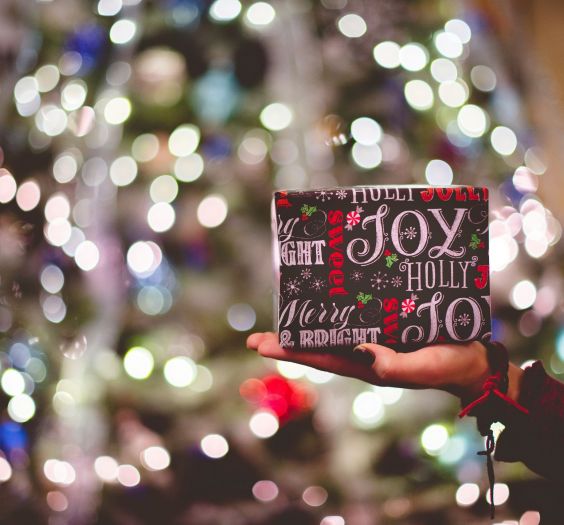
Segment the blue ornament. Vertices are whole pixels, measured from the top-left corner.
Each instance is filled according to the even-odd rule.
[[[230,156],[232,149],[232,143],[229,137],[225,135],[213,135],[206,138],[202,145],[201,150],[205,157],[209,159],[221,159]]]
[[[232,71],[221,69],[211,69],[202,77],[196,81],[192,92],[191,101],[193,109],[197,116],[205,123],[215,125],[220,125],[227,121],[238,106],[241,94],[241,89]]]
[[[199,23],[203,9],[203,0],[167,0],[167,6],[172,23],[177,26],[195,26]]]
[[[28,446],[28,436],[26,430],[21,424],[11,421],[5,421],[0,424],[0,449],[5,452],[8,456],[15,450],[25,450]]]
[[[82,64],[79,73],[85,74],[92,70],[97,64],[102,54],[107,38],[107,32],[101,27],[94,24],[86,24],[78,28],[68,36],[64,47],[67,52],[76,52],[82,57]]]

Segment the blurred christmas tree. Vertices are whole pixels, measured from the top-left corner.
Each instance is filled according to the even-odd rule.
[[[487,519],[486,484],[473,421],[454,424],[455,404],[440,394],[418,394],[370,386],[295,365],[260,361],[243,350],[246,332],[271,328],[270,198],[273,188],[327,187],[336,185],[422,183],[487,185],[492,189],[491,256],[496,334],[512,348],[514,360],[542,357],[556,374],[564,374],[564,335],[555,336],[561,277],[555,248],[561,227],[536,193],[546,165],[522,107],[518,72],[504,59],[490,11],[462,2],[328,0],[241,3],[237,0],[27,0],[2,3],[0,122],[0,315],[3,416],[0,425],[1,523],[100,523],[272,524],[481,523]],[[548,524],[556,511],[556,495],[518,465],[505,465],[497,492],[502,516],[517,519],[525,510],[540,508]]]

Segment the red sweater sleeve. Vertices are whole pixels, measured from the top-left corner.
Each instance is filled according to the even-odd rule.
[[[559,382],[547,375],[541,362],[538,361],[524,371],[519,399],[519,403],[529,409],[529,415],[514,414],[504,421],[506,428],[500,436],[496,447],[495,458],[501,461],[521,461],[532,470],[545,477],[564,481],[564,384]]]

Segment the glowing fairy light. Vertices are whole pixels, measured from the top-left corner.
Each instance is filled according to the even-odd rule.
[[[149,470],[157,471],[166,469],[170,464],[171,460],[169,452],[164,447],[158,446],[151,446],[142,451],[140,458],[143,466]]]
[[[266,106],[261,112],[259,118],[264,127],[273,131],[279,131],[288,127],[293,122],[293,113],[289,106],[282,103],[276,102]]]
[[[421,444],[426,452],[430,455],[438,455],[443,447],[446,445],[449,437],[447,429],[443,425],[437,424],[433,424],[424,429],[423,433],[421,435]]]
[[[396,42],[390,41],[384,41],[376,45],[373,49],[373,57],[377,64],[387,69],[393,69],[400,66],[400,46]]]
[[[474,138],[482,136],[486,131],[489,124],[487,114],[478,106],[471,104],[467,104],[460,109],[457,116],[457,122],[460,129],[466,136]]]
[[[498,126],[492,130],[490,137],[491,144],[494,150],[501,155],[506,156],[511,155],[517,147],[518,141],[515,133],[511,129],[504,126]]]
[[[177,356],[170,359],[165,363],[163,373],[164,371],[164,376],[167,382],[174,387],[181,388],[189,386],[194,380],[197,374],[197,370],[196,365],[193,360],[185,356]]]
[[[529,308],[534,304],[536,297],[536,293],[537,293],[535,285],[529,280],[521,280],[512,288],[510,296],[510,301],[513,307],[519,310],[523,310]]]
[[[159,233],[167,231],[174,225],[176,218],[175,210],[168,202],[157,202],[151,206],[147,214],[147,221],[152,230]]]
[[[275,20],[276,12],[272,5],[266,2],[260,1],[250,5],[246,12],[245,17],[246,20],[251,26],[262,27],[270,25]]]
[[[114,125],[119,125],[126,121],[130,116],[132,109],[131,102],[126,97],[115,97],[107,102],[104,108],[104,117],[107,123]]]
[[[269,411],[259,410],[251,418],[249,422],[249,426],[254,435],[261,439],[265,439],[271,437],[278,431],[279,427],[278,417]]]
[[[201,225],[207,228],[215,228],[222,224],[226,219],[228,212],[228,207],[227,202],[223,196],[215,194],[207,196],[199,203],[197,210],[197,218]]]
[[[112,182],[117,186],[126,186],[132,183],[136,179],[138,172],[138,167],[136,161],[131,156],[123,156],[114,160],[110,166],[109,173]]]
[[[169,151],[177,157],[185,157],[195,152],[200,141],[200,131],[197,126],[189,124],[185,124],[176,128],[170,135],[168,143]]]
[[[242,9],[242,6],[239,0],[215,0],[210,7],[209,14],[212,19],[217,22],[222,23],[228,22],[238,17]]]
[[[94,464],[94,468],[95,472],[100,479],[105,482],[110,483],[116,481],[118,476],[118,471],[119,465],[117,461],[113,458],[109,456],[100,456],[96,458]]]
[[[345,36],[349,38],[358,38],[364,35],[367,30],[367,26],[365,21],[359,14],[350,13],[343,16],[338,20],[337,25],[340,32]]]
[[[427,65],[429,58],[427,49],[421,45],[416,43],[409,43],[403,46],[402,46],[399,52],[399,59],[401,67],[408,71],[412,71],[413,72],[422,70]]]
[[[429,109],[432,107],[434,100],[433,92],[429,84],[422,80],[410,80],[405,84],[404,91],[405,98],[410,106],[414,109],[421,111]]]
[[[432,159],[427,165],[425,171],[425,176],[429,184],[441,186],[450,185],[453,179],[453,170],[447,162],[439,159]]]
[[[456,492],[455,497],[456,502],[459,506],[464,507],[470,506],[474,504],[479,498],[480,494],[480,490],[478,485],[474,483],[464,483],[459,486]]]
[[[216,434],[210,434],[201,439],[200,445],[201,449],[204,454],[210,458],[215,459],[219,459],[223,457],[228,453],[229,449],[229,445],[226,439],[222,435]]]
[[[278,497],[279,491],[278,487],[273,481],[269,480],[259,480],[253,485],[252,490],[253,496],[258,500],[262,502],[268,502],[272,501]]]
[[[111,26],[109,34],[111,41],[115,44],[121,45],[125,44],[129,42],[133,39],[136,34],[137,30],[137,24],[132,20],[126,19],[122,19],[117,21]]]
[[[139,471],[135,466],[129,464],[125,464],[118,467],[117,478],[118,482],[122,485],[126,487],[133,487],[138,485],[141,481],[141,477]]]
[[[7,410],[10,417],[15,421],[21,423],[27,422],[29,420],[35,415],[36,407],[33,398],[26,394],[22,393],[12,397],[8,403]]]
[[[150,351],[146,348],[137,346],[129,349],[126,353],[123,359],[123,365],[126,372],[132,378],[140,380],[148,378],[152,372],[154,367],[154,358]]]
[[[84,271],[91,271],[98,265],[100,258],[100,253],[95,243],[88,240],[83,240],[76,248],[74,256],[77,266]]]

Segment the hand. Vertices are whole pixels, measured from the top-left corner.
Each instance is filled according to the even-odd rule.
[[[350,354],[346,355],[307,351],[290,351],[280,347],[277,334],[271,332],[251,334],[247,340],[247,346],[265,357],[294,362],[337,374],[356,378],[372,384],[416,389],[433,388],[443,390],[464,399],[476,398],[480,393],[482,385],[490,373],[485,347],[477,341],[463,344],[441,344],[429,346],[411,353],[399,353],[385,346],[365,343],[359,346]],[[510,365],[509,376],[510,381],[509,396],[517,400],[519,389],[519,382],[522,370],[514,365]],[[355,358],[355,354],[367,355],[370,359],[361,362]]]

